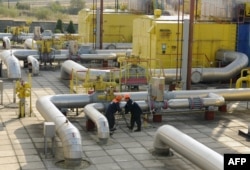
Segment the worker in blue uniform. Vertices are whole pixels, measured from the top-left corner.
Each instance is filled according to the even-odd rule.
[[[124,99],[126,102],[124,109],[125,107],[125,114],[128,114],[130,111],[131,115],[130,120],[130,124],[129,128],[132,132],[133,130],[135,123],[137,124],[137,129],[133,132],[140,132],[141,130],[141,118],[142,110],[138,104],[139,103],[137,103],[131,99],[129,94],[125,94],[124,97]]]
[[[110,131],[112,132],[117,129],[114,127],[115,123],[115,115],[117,112],[121,112],[120,103],[123,97],[121,95],[117,95],[108,106],[107,111],[106,109],[105,115],[107,119],[109,126]]]

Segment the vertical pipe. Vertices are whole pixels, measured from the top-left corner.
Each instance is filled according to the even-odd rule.
[[[182,85],[182,90],[186,90],[187,81],[186,83],[187,77],[187,72],[188,64],[187,66],[188,60],[188,47],[189,31],[189,20],[184,20],[183,23],[183,36],[182,36],[183,38],[182,45],[183,43],[182,48],[182,53],[181,57],[182,55],[181,68],[181,72],[180,76],[183,84],[182,83],[183,87]]]
[[[194,7],[195,3],[193,2],[196,0],[191,0],[190,3],[190,15],[189,32],[189,41],[188,60],[187,75],[187,79],[186,83],[187,81],[186,87],[187,85],[186,89],[189,90],[191,89],[191,79],[192,63],[192,55],[193,39],[193,28],[194,12]]]
[[[97,10],[97,6],[96,5],[95,0],[93,0],[93,18],[92,17],[93,26],[92,31],[93,29],[93,49],[96,49],[96,41],[95,40],[96,36],[95,38],[96,34],[96,30],[98,30],[94,27],[96,26],[95,21],[95,12],[94,11]]]
[[[177,47],[176,62],[176,76],[175,80],[176,78],[176,83],[174,84],[177,84],[178,80],[178,76],[179,62],[179,42],[180,38],[179,40],[180,34],[180,7],[179,9],[180,5],[180,0],[178,0],[178,7],[179,5],[178,10],[178,16],[177,31]]]
[[[103,47],[103,43],[102,45],[103,41],[103,0],[101,0],[100,3],[100,49],[104,48]]]

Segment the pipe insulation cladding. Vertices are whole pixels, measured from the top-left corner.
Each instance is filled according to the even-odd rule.
[[[207,170],[223,170],[224,160],[223,161],[223,156],[204,145],[187,135],[183,133],[174,127],[169,125],[164,125],[160,127],[159,127],[156,132],[153,145],[156,152],[162,152],[162,150],[168,151],[171,148],[195,164],[202,169]]]
[[[82,156],[83,155],[82,148],[82,142],[81,135],[79,131],[74,125],[70,123],[67,119],[60,111],[52,102],[53,96],[45,96],[39,98],[36,103],[36,107],[39,112],[44,117],[46,121],[54,122],[56,127],[56,132],[61,140],[63,148],[65,163],[68,166],[77,166],[81,164]]]

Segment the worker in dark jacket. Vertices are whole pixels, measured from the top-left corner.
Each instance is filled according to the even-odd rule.
[[[106,117],[108,122],[110,131],[112,131],[116,130],[114,126],[115,124],[115,113],[117,112],[121,112],[120,103],[123,97],[121,95],[117,95],[108,106],[108,107],[105,114]]]
[[[141,117],[142,111],[139,105],[131,99],[129,94],[125,94],[124,96],[125,102],[126,100],[125,110],[125,114],[131,113],[130,124],[129,129],[133,131],[134,126],[135,122],[137,125],[137,129],[134,131],[137,132],[141,131]]]

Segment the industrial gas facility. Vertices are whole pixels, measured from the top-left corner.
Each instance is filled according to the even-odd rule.
[[[141,169],[154,170],[167,169],[180,170],[189,169],[220,170],[224,169],[224,154],[250,154],[249,131],[250,71],[249,67],[250,47],[250,0],[115,0],[115,9],[105,9],[102,1],[93,1],[93,9],[81,9],[78,15],[78,34],[57,34],[49,30],[41,31],[39,25],[32,30],[27,26],[12,26],[7,28],[7,33],[0,33],[2,44],[0,51],[1,67],[0,89],[1,93],[0,130],[0,167],[7,169],[87,169],[91,170],[122,169]],[[130,114],[119,113],[115,115],[116,131],[111,134],[105,112],[108,105],[115,96],[128,94],[139,104],[143,111],[142,119],[143,127],[141,132],[132,132],[126,127],[130,121]],[[124,107],[127,102],[121,101],[120,108]]]

